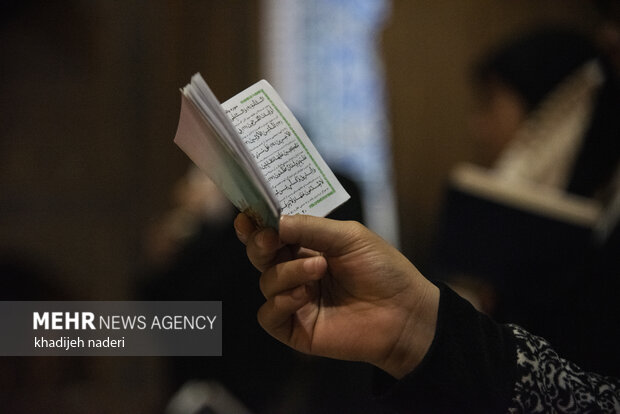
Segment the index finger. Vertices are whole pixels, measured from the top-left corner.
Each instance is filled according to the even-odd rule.
[[[254,266],[255,267],[262,272],[279,261],[290,259],[290,253],[283,257],[282,256],[283,252],[288,249],[283,249],[284,245],[281,243],[278,235],[274,229],[269,228],[256,231],[248,238],[246,245],[246,252],[249,259]]]
[[[278,255],[278,250],[282,247],[277,234],[274,229],[261,229],[257,228],[253,221],[245,213],[239,213],[234,221],[234,227],[238,238],[246,247],[246,253],[250,261],[258,270],[263,271],[275,263],[275,260]]]

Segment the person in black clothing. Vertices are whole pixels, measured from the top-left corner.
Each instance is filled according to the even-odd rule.
[[[618,28],[608,38],[616,43],[603,48],[584,34],[569,28],[546,26],[529,32],[494,50],[478,63],[474,71],[475,83],[482,99],[474,132],[495,158],[493,168],[476,170],[501,190],[493,194],[462,190],[461,183],[453,180],[447,186],[437,229],[431,275],[441,279],[497,320],[513,322],[551,341],[558,351],[591,370],[620,376],[620,355],[615,349],[620,333],[610,332],[620,321],[620,309],[609,293],[616,288],[618,271],[612,260],[600,258],[601,252],[609,251],[616,242],[607,236],[603,244],[599,234],[591,229],[591,223],[577,223],[527,204],[528,194],[560,209],[572,200],[603,211],[610,209],[620,176],[620,101]],[[519,196],[509,200],[500,196],[520,188]]]
[[[222,301],[225,328],[223,334],[223,355],[216,357],[169,357],[164,359],[169,390],[176,390],[189,381],[215,381],[241,402],[253,413],[339,413],[349,409],[359,413],[374,413],[378,411],[367,391],[371,387],[372,369],[364,364],[355,363],[343,364],[337,361],[302,356],[270,338],[250,316],[262,303],[262,296],[256,288],[257,274],[246,258],[230,225],[234,217],[234,209],[216,189],[214,183],[193,167],[174,190],[177,207],[166,216],[165,224],[149,242],[151,263],[138,289],[137,296],[143,300],[211,300]],[[350,201],[330,214],[332,218],[362,220],[361,196],[356,184],[338,173],[338,179],[352,197]]]
[[[431,283],[397,250],[360,224],[307,216],[286,216],[281,219],[278,234],[272,229],[258,230],[247,216],[239,214],[234,223],[238,238],[245,244],[248,257],[254,266],[261,271],[260,288],[266,300],[258,312],[258,319],[263,328],[278,340],[301,352],[345,360],[366,361],[390,375],[377,378],[377,389],[385,403],[396,412],[607,412],[620,412],[620,383],[617,379],[583,371],[576,365],[560,357],[544,339],[534,336],[516,325],[500,325],[478,311],[444,285]]]
[[[620,380],[603,374],[611,367],[603,365],[617,353],[619,319],[617,293],[620,289],[620,183],[612,178],[618,155],[618,75],[620,71],[620,2],[615,0],[598,1],[605,18],[613,24],[606,27],[605,57],[601,60],[607,81],[597,98],[598,107],[587,134],[605,138],[584,145],[576,161],[576,170],[602,156],[606,166],[601,176],[572,175],[567,190],[583,195],[595,196],[602,184],[611,184],[608,208],[580,265],[561,269],[568,277],[581,276],[589,283],[571,285],[559,292],[576,300],[573,309],[563,309],[575,325],[566,330],[567,337],[591,333],[602,356],[585,370],[559,355],[546,340],[531,334],[517,325],[498,323],[478,311],[442,283],[431,283],[398,251],[360,224],[305,216],[283,216],[277,233],[271,229],[257,230],[248,217],[241,214],[235,219],[235,229],[252,264],[262,272],[259,285],[266,301],[258,310],[258,319],[263,328],[278,340],[301,352],[345,360],[365,361],[381,369],[376,377],[376,391],[380,400],[393,412],[486,413],[511,412],[620,413]]]
[[[474,134],[493,163],[493,169],[507,178],[532,181],[578,195],[608,201],[609,189],[620,155],[618,140],[620,129],[617,111],[620,106],[620,90],[612,63],[587,36],[571,28],[545,26],[518,37],[488,54],[473,69],[474,86],[478,93],[480,104],[472,123]]]

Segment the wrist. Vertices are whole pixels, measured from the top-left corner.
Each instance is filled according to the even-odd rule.
[[[439,289],[423,277],[416,289],[415,297],[411,301],[411,305],[401,331],[384,360],[376,365],[394,377],[399,379],[410,373],[421,363],[429,349],[435,336],[439,302]]]

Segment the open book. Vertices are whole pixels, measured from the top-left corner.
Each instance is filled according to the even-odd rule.
[[[325,216],[350,198],[319,154],[298,122],[279,96],[267,81],[261,80],[222,104],[216,98],[200,74],[194,74],[190,83],[182,89],[182,104],[179,124],[174,141],[200,169],[204,171],[236,207],[250,216],[259,226],[277,228],[280,215],[303,214]]]

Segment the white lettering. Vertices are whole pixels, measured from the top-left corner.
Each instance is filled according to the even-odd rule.
[[[210,329],[213,330],[213,324],[217,317],[215,314],[211,319],[208,315],[207,318],[210,324]]]
[[[37,312],[33,312],[33,328],[34,330],[38,329],[39,326],[43,326],[45,330],[49,329],[49,316],[48,312],[44,312],[42,316]]]
[[[66,312],[65,317],[65,329],[72,329],[70,324],[74,325],[73,329],[79,329],[79,320],[80,320],[78,312],[74,312],[73,318],[70,312]]]
[[[92,312],[51,312],[51,319],[50,316],[50,312],[44,312],[40,315],[39,312],[33,312],[33,329],[36,330],[40,327],[46,330],[50,330],[50,320],[51,322],[51,330],[89,329],[95,330],[96,329],[93,323],[95,317]]]
[[[93,322],[94,322],[95,317],[93,313],[91,312],[83,312],[82,315],[82,329],[86,329],[86,327],[87,327],[92,330],[96,329]]]
[[[54,330],[59,330],[63,329],[63,316],[62,312],[52,312],[51,315],[51,319],[52,325],[51,329]]]

